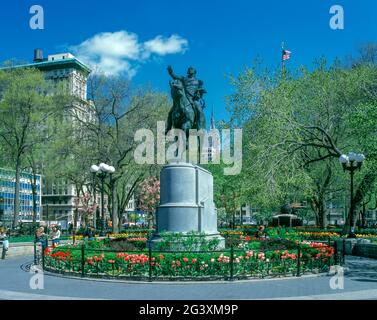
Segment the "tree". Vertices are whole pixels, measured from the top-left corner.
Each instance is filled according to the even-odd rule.
[[[50,183],[60,183],[73,186],[75,194],[76,207],[73,218],[75,228],[81,219],[80,215],[85,201],[85,195],[90,193],[88,186],[92,179],[91,174],[89,169],[93,159],[93,154],[92,145],[87,134],[80,122],[74,121],[75,117],[72,109],[75,105],[71,102],[69,107],[66,108],[65,113],[54,125],[55,129],[54,139],[48,145],[48,149],[44,151],[43,162],[43,171],[47,181]]]
[[[317,200],[316,208],[319,222],[324,226],[326,211],[324,205],[325,195],[332,192],[333,179],[339,179],[340,173],[338,159],[341,154],[349,150],[365,152],[365,145],[367,140],[360,143],[361,132],[356,133],[351,122],[361,105],[367,102],[374,104],[376,92],[375,88],[376,68],[371,65],[362,65],[349,69],[343,69],[336,63],[328,69],[325,60],[320,59],[314,72],[302,68],[296,77],[287,74],[284,80],[269,72],[259,74],[253,69],[248,69],[238,77],[232,79],[236,92],[229,97],[229,107],[232,114],[232,122],[243,125],[246,138],[246,146],[244,155],[246,172],[250,175],[249,193],[256,191],[263,194],[264,202],[276,203],[285,198],[292,198],[292,190],[300,198],[304,199],[308,197]],[[374,181],[375,171],[368,171],[371,163],[363,169],[364,175],[360,180],[354,199],[357,204]],[[363,133],[372,132],[370,127]],[[368,155],[366,163],[372,158]]]
[[[214,201],[220,215],[217,217],[223,216],[226,224],[235,226],[236,214],[239,209],[241,214],[242,212],[241,208],[243,204],[248,203],[248,199],[244,197],[244,176],[242,173],[237,175],[224,175],[224,168],[227,166],[222,162],[219,164],[210,163],[202,166],[213,174],[214,182]],[[242,216],[240,216],[241,222],[242,224]]]
[[[33,151],[37,146],[45,142],[49,135],[49,128],[46,124],[49,118],[59,110],[64,99],[60,99],[64,94],[45,80],[41,72],[34,69],[16,68],[11,67],[0,71],[0,137],[4,151],[8,153],[14,165],[15,171],[15,191],[13,221],[12,226],[14,228],[18,222],[17,218],[20,210],[19,198],[20,194],[20,181],[21,169],[26,159],[26,155]],[[48,94],[55,89],[56,95]]]
[[[147,213],[148,228],[155,224],[155,212],[160,200],[160,182],[158,178],[153,177],[149,177],[143,181],[140,185],[139,197],[140,205],[141,210]]]
[[[75,119],[81,131],[80,138],[76,143],[81,148],[71,150],[72,159],[80,159],[79,176],[84,174],[82,181],[87,184],[92,180],[89,174],[89,165],[103,162],[113,165],[116,170],[111,179],[107,179],[105,185],[105,192],[110,200],[108,208],[111,213],[113,224],[113,232],[118,232],[122,226],[122,218],[126,208],[138,184],[147,176],[159,170],[157,165],[140,165],[135,163],[133,153],[135,149],[134,133],[141,128],[156,130],[156,122],[165,118],[168,111],[168,101],[166,96],[146,89],[133,90],[129,81],[116,77],[106,77],[102,75],[95,75],[89,79],[89,97],[93,104],[93,116],[90,122],[75,115]]]
[[[345,61],[345,67],[352,67],[350,68],[358,67],[362,65],[377,65],[377,44],[374,42],[368,42],[361,44],[358,48],[358,54],[355,58],[351,55],[348,56]]]

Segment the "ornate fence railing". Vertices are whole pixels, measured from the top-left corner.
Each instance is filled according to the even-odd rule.
[[[332,265],[344,264],[344,248],[339,248],[336,242],[330,241],[326,244],[321,243],[308,245],[299,244],[295,247],[286,250],[271,247],[266,250],[247,250],[233,246],[227,249],[207,251],[174,251],[145,249],[136,251],[128,250],[118,250],[103,248],[91,248],[84,243],[68,246],[63,246],[55,248],[48,247],[43,250],[39,244],[35,244],[34,263],[40,265],[42,269],[49,272],[74,276],[115,279],[153,281],[206,280],[227,280],[231,281],[241,279],[264,278],[291,276],[298,277],[307,274],[329,272]]]

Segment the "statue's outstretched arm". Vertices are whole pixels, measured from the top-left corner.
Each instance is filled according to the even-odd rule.
[[[175,80],[182,80],[182,77],[176,75],[173,70],[171,66],[169,65],[167,69],[170,76]]]

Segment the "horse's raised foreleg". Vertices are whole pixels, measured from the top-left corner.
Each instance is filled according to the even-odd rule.
[[[167,120],[167,124],[165,132],[166,135],[172,128],[172,121],[173,107],[169,112]]]

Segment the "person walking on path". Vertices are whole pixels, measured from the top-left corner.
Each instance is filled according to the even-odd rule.
[[[6,254],[9,249],[9,242],[7,234],[7,230],[5,228],[1,228],[0,231],[0,241],[2,241],[2,259],[5,259]]]

